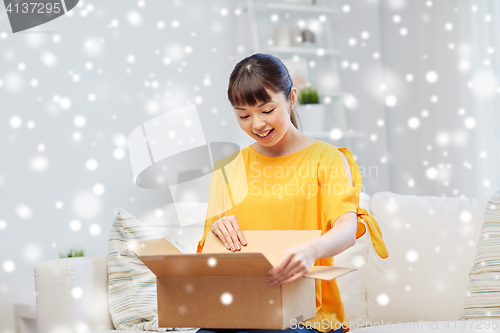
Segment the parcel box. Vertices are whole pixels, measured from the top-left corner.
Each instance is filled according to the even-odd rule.
[[[202,254],[183,254],[173,245],[165,239],[158,239],[126,243],[138,257],[156,276],[159,327],[237,328],[248,329],[284,329],[316,316],[315,279],[324,280],[331,280],[355,270],[354,268],[313,266],[304,277],[292,283],[270,286],[267,280],[267,273],[277,261],[282,251],[296,244],[302,243],[320,236],[322,230],[243,230],[247,244],[240,251],[232,252],[226,248],[215,234],[208,232]]]

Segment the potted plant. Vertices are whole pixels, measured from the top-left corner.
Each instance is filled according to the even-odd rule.
[[[302,126],[303,132],[320,132],[324,131],[324,120],[325,110],[324,105],[320,103],[320,98],[318,93],[316,89],[311,87],[305,87],[307,88],[300,89],[298,95],[298,100],[299,104],[297,108]]]
[[[84,255],[84,251],[83,249],[79,249],[79,250],[71,248],[70,250],[65,253],[59,252],[59,254],[60,258],[64,258],[79,257],[83,257]]]

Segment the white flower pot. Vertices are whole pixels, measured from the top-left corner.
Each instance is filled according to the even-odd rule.
[[[320,132],[325,130],[325,106],[322,104],[306,104],[302,105],[296,105],[296,109],[299,116],[302,127],[302,132]]]
[[[276,46],[287,47],[291,46],[292,42],[292,31],[291,27],[287,26],[276,26],[274,32],[274,45]]]

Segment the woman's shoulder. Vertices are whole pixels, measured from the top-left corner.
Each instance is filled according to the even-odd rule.
[[[338,147],[332,144],[326,142],[320,141],[316,146],[316,152],[318,159],[322,165],[330,165],[343,166],[347,168],[353,163],[354,158],[352,154],[348,148],[342,147]]]
[[[317,141],[320,141],[316,143],[316,151],[326,154],[330,156],[334,156],[343,150],[347,150],[347,148],[341,148],[334,145],[330,143],[319,140]]]
[[[222,158],[215,160],[214,165],[214,170],[220,169],[221,168],[229,164],[242,156],[242,154],[243,154],[249,150],[247,150],[248,146],[247,148],[239,149]]]

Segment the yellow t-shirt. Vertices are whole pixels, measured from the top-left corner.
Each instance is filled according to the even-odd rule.
[[[242,230],[322,230],[322,235],[331,229],[333,223],[346,212],[356,212],[358,217],[356,239],[366,233],[365,222],[370,232],[371,241],[377,253],[383,258],[387,258],[388,254],[378,224],[371,214],[359,206],[359,196],[362,186],[359,169],[350,151],[321,141],[317,141],[303,149],[285,156],[269,157],[256,152],[251,145],[215,162],[211,180],[207,215],[203,237],[198,243],[197,252],[201,254],[207,234],[214,222],[224,215],[235,215]],[[303,322],[303,325],[313,327],[324,333],[338,328],[343,324],[343,331],[347,332],[350,328],[336,280],[326,281],[316,279],[316,308],[317,316]],[[334,266],[334,257],[315,260],[315,265]],[[349,160],[353,183],[349,180],[340,150]],[[334,325],[326,328],[324,322]]]

